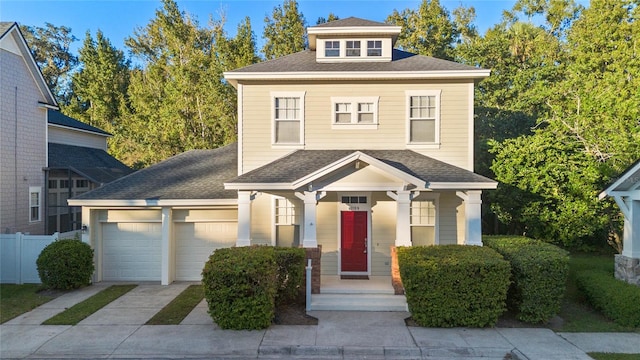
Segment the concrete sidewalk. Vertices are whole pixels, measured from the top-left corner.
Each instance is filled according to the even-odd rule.
[[[208,358],[243,358],[402,359],[470,359],[501,360],[506,358],[558,360],[573,359],[591,359],[585,352],[599,352],[640,353],[640,333],[556,333],[547,329],[513,328],[474,329],[458,328],[451,329],[407,327],[403,320],[410,315],[405,312],[343,312],[321,311],[310,313],[320,321],[316,326],[271,326],[268,330],[252,331],[238,331],[222,330],[209,318],[205,301],[198,305],[179,326],[142,325],[188,285],[176,284],[170,286],[142,285],[105,307],[75,326],[44,326],[38,324],[74,303],[81,301],[102,289],[106,285],[95,285],[60,297],[34,310],[0,326],[0,358],[7,358]]]

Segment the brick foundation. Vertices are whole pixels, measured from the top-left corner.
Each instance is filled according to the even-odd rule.
[[[615,257],[615,278],[616,278],[634,285],[640,286],[640,258],[631,258],[623,255],[617,254]]]
[[[321,286],[321,264],[322,246],[319,244],[317,248],[305,248],[306,252],[305,266],[306,268],[309,258],[312,262],[312,278],[311,280],[312,294],[319,294]],[[305,284],[306,282],[306,271],[305,273]]]
[[[392,287],[393,285],[395,295],[404,295],[404,289],[401,278],[400,274],[398,261],[397,256],[397,250],[395,246],[391,246],[391,265]]]

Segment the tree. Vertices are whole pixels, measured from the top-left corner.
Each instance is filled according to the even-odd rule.
[[[263,37],[266,41],[262,50],[266,59],[268,60],[302,51],[306,48],[307,40],[305,29],[306,25],[306,21],[303,14],[298,9],[298,3],[294,0],[286,0],[282,6],[278,5],[273,9],[272,18],[266,17],[264,18],[265,25]]]
[[[163,0],[163,6],[145,28],[138,29],[125,41],[133,55],[139,58],[143,66],[132,72],[129,91],[132,113],[129,126],[131,130],[127,163],[145,166],[190,149],[203,148],[213,148],[233,142],[236,138],[236,104],[234,90],[223,80],[223,72],[229,67],[242,66],[257,60],[250,24],[247,20],[240,27],[236,39],[227,39],[220,23],[214,23],[212,27],[200,27],[197,20],[180,11],[174,0]]]
[[[71,28],[63,26],[58,27],[50,23],[46,22],[45,27],[27,26],[21,26],[22,32],[33,54],[35,60],[38,65],[49,88],[60,104],[66,103],[69,90],[68,85],[69,75],[75,68],[78,62],[78,58],[70,52],[70,45],[78,39],[71,34]]]
[[[327,18],[321,17],[318,18],[316,22],[316,25],[318,25],[334,21],[339,20],[339,17],[332,12],[330,12]]]
[[[418,54],[432,56],[444,59],[453,59],[453,45],[457,40],[459,35],[459,31],[450,17],[449,13],[445,8],[441,6],[439,0],[423,0],[418,10],[406,9],[401,12],[394,10],[392,14],[387,17],[388,23],[397,25],[403,27],[397,41],[397,45],[404,50]]]

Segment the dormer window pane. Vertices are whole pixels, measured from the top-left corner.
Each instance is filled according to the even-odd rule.
[[[382,41],[368,41],[367,44],[367,56],[382,56]]]
[[[338,123],[350,123],[351,121],[351,103],[336,103],[335,106],[335,122]]]
[[[325,44],[325,57],[339,57],[340,55],[340,42],[338,41],[326,41]]]
[[[358,106],[358,123],[373,123],[374,121],[374,104],[372,103],[359,103]]]
[[[346,56],[351,57],[359,57],[360,55],[360,41],[347,41],[346,44]]]

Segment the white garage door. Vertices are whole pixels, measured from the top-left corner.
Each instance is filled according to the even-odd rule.
[[[200,281],[203,267],[206,262],[215,249],[234,246],[236,242],[237,234],[237,222],[197,222],[195,223],[175,223],[174,228],[175,232],[176,250],[176,280],[187,281]]]
[[[102,223],[102,256],[103,280],[108,281],[161,281],[161,223]]]

